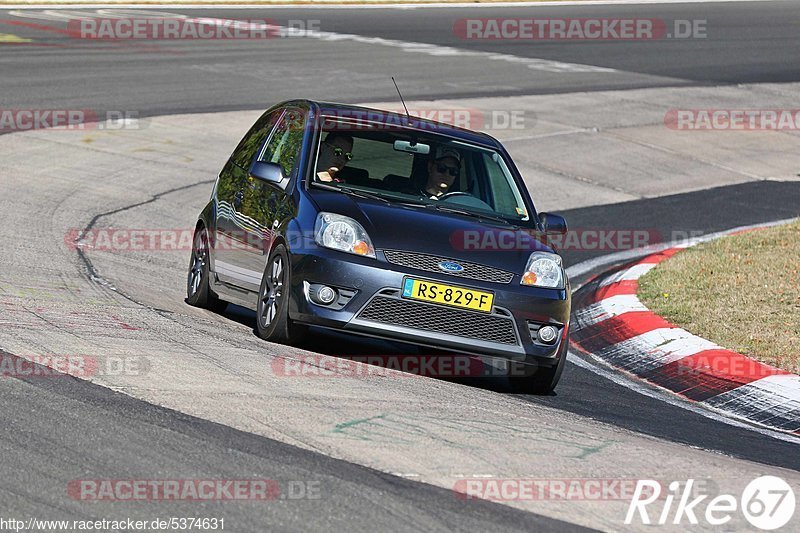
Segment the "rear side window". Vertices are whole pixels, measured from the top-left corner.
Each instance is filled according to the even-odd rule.
[[[283,111],[283,109],[279,109],[274,111],[263,114],[256,122],[241,141],[233,153],[231,159],[235,164],[244,169],[249,169],[258,149],[269,133]]]
[[[290,176],[299,159],[305,130],[304,126],[305,116],[301,110],[294,108],[289,108],[276,128],[269,142],[265,147],[259,159],[260,161],[280,164],[286,177]]]

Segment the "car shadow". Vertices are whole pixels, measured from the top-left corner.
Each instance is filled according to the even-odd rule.
[[[304,343],[298,347],[333,357],[341,357],[346,359],[373,356],[367,362],[372,365],[390,370],[395,369],[399,357],[411,357],[421,361],[427,358],[446,358],[459,357],[458,353],[434,349],[413,344],[345,333],[319,328],[310,328],[308,337]],[[425,377],[501,393],[514,393],[506,377],[496,375],[460,377],[438,374]],[[470,367],[480,367],[481,363],[478,358],[472,358],[478,366],[470,365]]]
[[[452,357],[455,353],[397,341],[393,341],[341,332],[311,326],[307,336],[294,346],[298,348],[333,357],[362,360],[362,362],[389,370],[397,370],[395,365],[398,357],[426,358],[431,357]],[[505,377],[496,375],[460,377],[441,375],[426,375],[430,378],[504,394],[516,394]],[[227,308],[219,315],[250,328],[254,336],[259,336],[255,325],[256,313],[250,309],[234,304],[229,304]],[[369,361],[363,361],[368,356]]]

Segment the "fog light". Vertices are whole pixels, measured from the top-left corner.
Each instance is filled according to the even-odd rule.
[[[304,282],[307,296],[313,304],[328,306],[337,300],[338,294],[336,289],[322,284],[309,284],[308,282]]]
[[[327,305],[333,302],[336,296],[335,290],[327,286],[323,286],[318,289],[316,296],[320,303]]]
[[[552,344],[556,339],[558,334],[558,330],[552,326],[542,326],[538,331],[538,339],[542,342],[548,344]]]

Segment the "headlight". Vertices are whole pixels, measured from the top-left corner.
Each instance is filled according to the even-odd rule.
[[[333,213],[321,212],[317,217],[315,225],[315,240],[317,244],[324,247],[364,256],[375,258],[374,248],[369,237],[363,227],[357,222],[351,218]]]
[[[521,280],[521,284],[532,286],[563,289],[565,285],[561,258],[559,255],[545,252],[533,252],[528,261]]]

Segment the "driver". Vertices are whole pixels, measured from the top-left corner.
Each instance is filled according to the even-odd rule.
[[[336,176],[353,157],[352,151],[354,142],[353,137],[339,132],[329,132],[320,146],[317,168],[317,175],[320,181],[327,182],[341,182],[342,180]]]
[[[448,192],[460,173],[461,155],[458,151],[452,148],[444,146],[440,146],[435,153],[435,157],[428,162],[428,179],[419,193],[432,199],[437,199]]]

